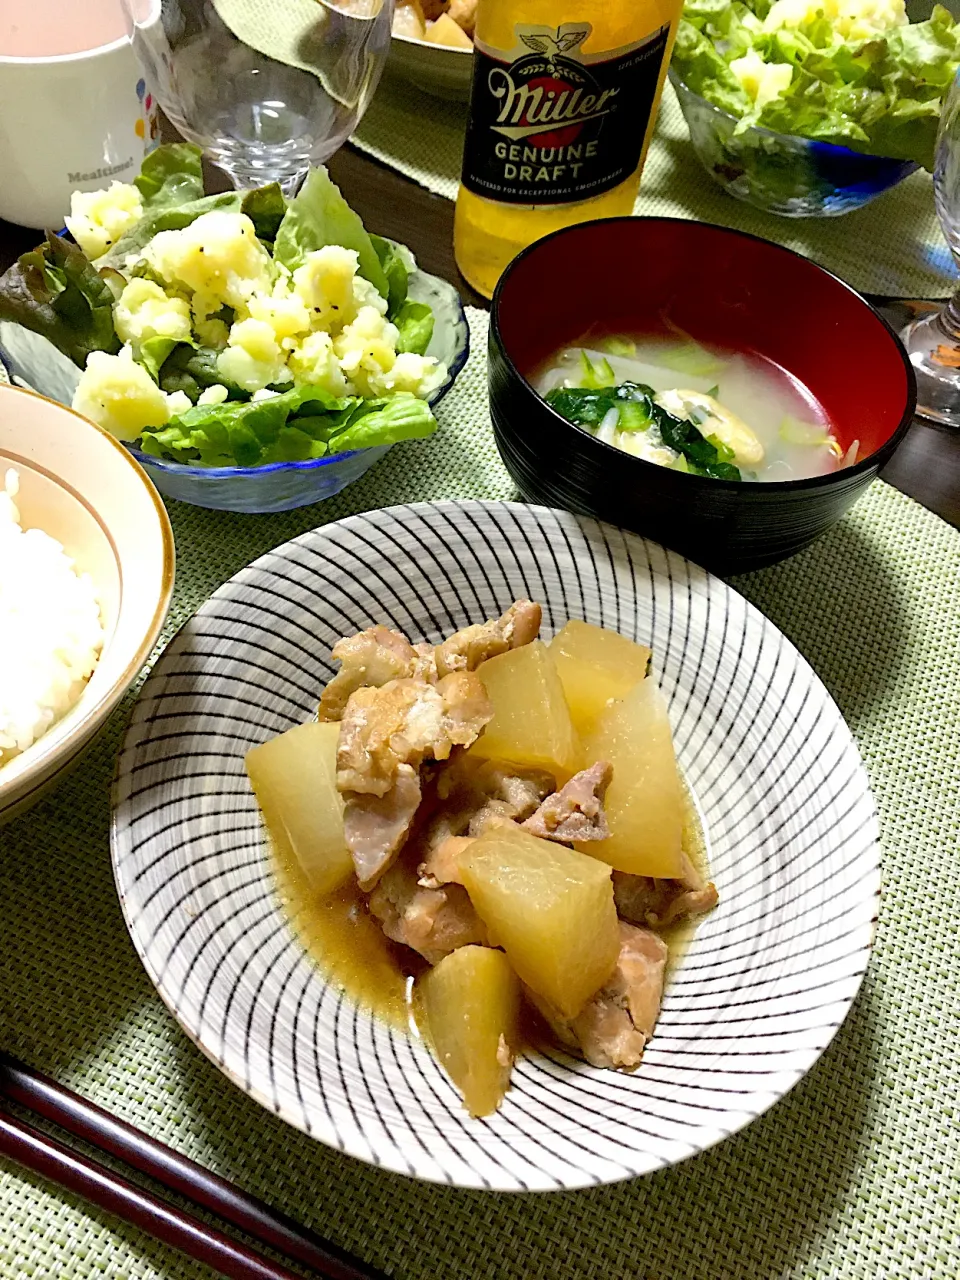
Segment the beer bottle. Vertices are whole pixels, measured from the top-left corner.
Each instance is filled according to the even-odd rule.
[[[463,276],[488,298],[507,263],[524,247],[554,230],[585,220],[631,214],[674,40],[683,0],[480,0],[476,26],[474,75],[455,225],[455,255]]]

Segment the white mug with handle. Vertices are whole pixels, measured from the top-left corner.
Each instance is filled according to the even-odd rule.
[[[2,0],[0,7],[0,218],[34,228],[62,229],[73,190],[96,190],[116,181],[129,182],[138,173],[144,154],[157,142],[157,110],[134,57],[119,0]]]

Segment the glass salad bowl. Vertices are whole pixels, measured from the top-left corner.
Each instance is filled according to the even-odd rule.
[[[757,126],[735,135],[738,118],[713,105],[689,88],[672,68],[669,73],[688,127],[693,148],[708,174],[731,195],[762,210],[787,217],[835,217],[862,207],[905,179],[918,168],[917,163],[863,154],[834,144],[782,134]]]
[[[151,456],[132,445],[126,445],[163,495],[201,507],[245,513],[272,513],[309,505],[333,496],[360,477],[389,450],[389,445],[350,451],[305,461],[273,463],[255,467],[204,467],[187,465]],[[46,338],[10,321],[0,321],[0,360],[14,383],[31,389],[70,407],[81,371]],[[466,362],[469,352],[469,329],[458,292],[449,283],[416,269],[409,276],[408,295],[412,300],[429,304],[434,314],[434,333],[427,352],[447,367],[447,377],[428,399],[433,408],[447,394]]]

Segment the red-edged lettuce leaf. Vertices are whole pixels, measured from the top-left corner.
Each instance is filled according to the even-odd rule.
[[[121,347],[113,326],[113,293],[96,268],[75,244],[48,231],[45,241],[35,249],[22,255],[0,278],[0,319],[13,321],[45,337],[82,369],[88,354],[95,350],[115,353]]]

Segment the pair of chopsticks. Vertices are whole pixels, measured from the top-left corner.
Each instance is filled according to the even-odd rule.
[[[270,1248],[305,1265],[326,1280],[385,1280],[383,1274],[361,1263],[259,1200],[5,1053],[0,1052],[0,1097],[40,1116],[203,1208]],[[264,1256],[219,1230],[88,1158],[17,1117],[0,1104],[0,1153],[234,1280],[298,1280],[298,1273]]]

